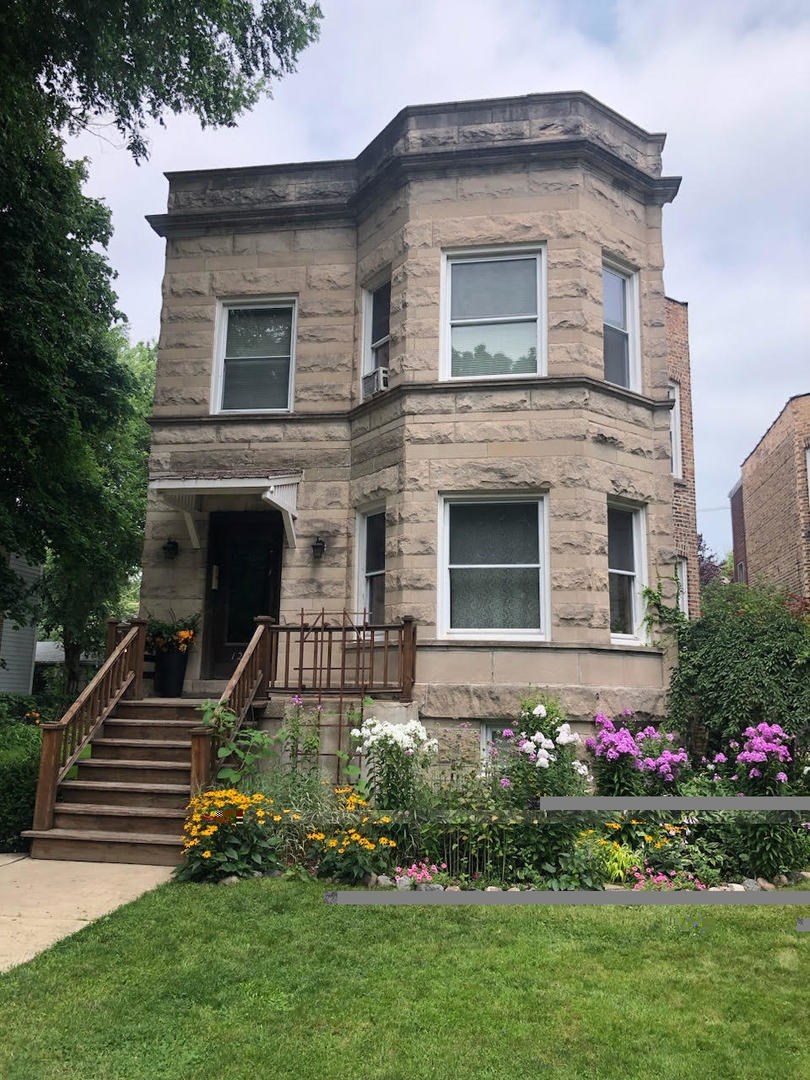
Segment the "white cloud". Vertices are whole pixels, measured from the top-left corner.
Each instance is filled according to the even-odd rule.
[[[690,302],[699,507],[723,506],[740,463],[790,395],[809,390],[808,345],[810,208],[804,188],[810,162],[810,134],[806,103],[810,95],[810,8],[801,0],[688,0],[672,6],[644,0],[413,0],[326,0],[322,39],[302,56],[298,73],[277,85],[274,100],[263,102],[234,129],[206,133],[189,117],[174,118],[153,132],[151,161],[137,168],[125,153],[86,135],[71,147],[92,159],[89,189],[111,205],[116,232],[110,251],[121,301],[136,337],[155,337],[158,325],[163,246],[142,218],[165,207],[165,170],[354,156],[405,104],[564,89],[584,89],[647,129],[668,132],[664,171],[685,177],[679,197],[665,212],[666,283],[669,294]],[[700,522],[711,544],[723,551],[731,544],[727,514],[710,512]]]

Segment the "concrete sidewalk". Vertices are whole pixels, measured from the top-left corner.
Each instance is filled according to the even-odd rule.
[[[57,941],[169,879],[172,867],[123,864],[33,860],[22,854],[0,854],[0,972],[28,960]]]

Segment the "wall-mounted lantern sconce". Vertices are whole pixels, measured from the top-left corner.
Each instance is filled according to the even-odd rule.
[[[163,544],[162,549],[164,556],[166,560],[173,560],[178,556],[180,549],[178,542],[175,540],[170,538]]]
[[[326,542],[318,535],[312,544],[312,549],[313,559],[318,560],[322,559],[326,548]]]

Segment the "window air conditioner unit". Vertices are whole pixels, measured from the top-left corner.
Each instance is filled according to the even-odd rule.
[[[386,367],[379,367],[363,377],[362,384],[363,398],[366,399],[378,393],[388,389],[389,383],[389,369]]]

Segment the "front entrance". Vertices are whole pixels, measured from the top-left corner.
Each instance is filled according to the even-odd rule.
[[[283,533],[282,516],[277,510],[257,512],[212,512],[210,516],[204,654],[204,678],[226,679],[231,676],[255,629],[254,618],[260,614],[278,617],[279,607]]]

